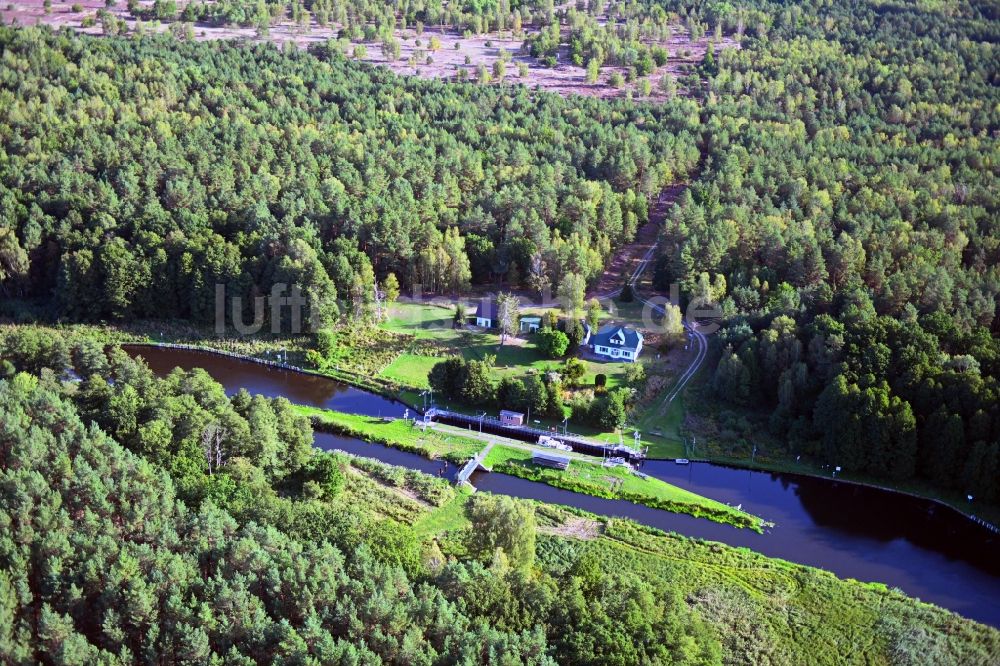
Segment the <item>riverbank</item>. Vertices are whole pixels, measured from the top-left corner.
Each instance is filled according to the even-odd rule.
[[[574,561],[585,551],[590,552],[604,571],[638,571],[644,579],[673,588],[695,607],[701,609],[723,635],[739,637],[739,645],[731,645],[732,655],[765,654],[782,663],[804,663],[816,644],[841,645],[863,632],[872,638],[856,647],[850,658],[885,663],[885,655],[934,649],[932,653],[954,655],[953,663],[984,664],[1000,646],[1000,632],[989,626],[965,620],[939,606],[915,599],[885,584],[841,577],[826,570],[701,538],[690,537],[627,520],[537,500],[526,499],[534,508],[538,529],[536,562],[545,569],[559,569]],[[464,545],[474,526],[468,515],[469,496],[458,487],[454,495],[406,514],[402,518],[426,545],[426,552],[435,552],[434,544],[448,557],[467,557]],[[384,487],[386,494],[399,489]],[[925,643],[935,637],[933,646]]]
[[[380,418],[299,405],[292,405],[295,411],[310,418],[316,431],[352,437],[380,444],[433,459],[441,459],[457,464],[467,461],[483,448],[483,442],[458,435],[442,433],[433,428],[424,428],[412,425],[412,421],[405,419]]]
[[[608,467],[596,463],[574,458],[567,470],[559,470],[532,464],[532,453],[528,450],[499,444],[492,449],[483,463],[494,471],[546,484],[554,487],[608,499],[620,499],[654,508],[677,513],[682,513],[762,533],[767,523],[762,519],[706,497],[690,492],[651,476],[639,475],[628,469],[616,466]]]
[[[412,407],[419,401],[419,393],[405,389],[393,390],[371,379],[353,373],[313,370],[276,359],[281,358],[304,358],[305,338],[289,338],[233,340],[204,337],[204,331],[186,324],[155,322],[136,322],[127,326],[74,324],[61,326],[30,326],[39,329],[78,334],[108,344],[132,344],[166,347],[176,346],[181,348],[219,354],[252,362],[273,365],[291,371],[342,382]],[[928,500],[950,509],[990,531],[1000,529],[1000,507],[981,505],[971,509],[964,497],[944,494],[919,484],[892,484],[843,474],[835,476],[838,482],[848,482]],[[706,452],[701,454],[685,454],[688,458],[749,470],[795,474],[828,480],[833,476],[818,466],[791,460],[758,459],[753,461]],[[0,336],[6,331],[24,326],[7,323],[0,325]],[[650,455],[650,460],[680,457]]]
[[[560,452],[571,457],[570,468],[563,470],[542,467],[531,463],[533,445],[490,435],[466,434],[460,429],[438,424],[424,427],[409,420],[371,417],[318,408],[295,405],[294,410],[309,417],[318,431],[353,437],[434,459],[443,459],[458,464],[464,463],[490,443],[494,445],[484,462],[485,466],[499,472],[549,485],[553,487],[607,499],[620,499],[657,509],[684,514],[762,533],[766,524],[762,519],[698,494],[687,491],[655,478],[637,474],[623,467],[606,467],[584,455]]]
[[[180,322],[137,321],[121,326],[85,324],[51,325],[22,325],[0,322],[0,337],[4,330],[27,327],[64,334],[79,335],[104,344],[137,345],[194,350],[215,353],[250,362],[263,364],[337,381],[412,406],[419,402],[416,389],[385,378],[335,366],[321,368],[309,367],[305,356],[311,344],[309,336],[223,338],[213,337],[210,329]]]
[[[689,458],[693,461],[704,462],[744,470],[785,474],[791,474],[880,490],[932,502],[948,510],[952,510],[994,534],[1000,534],[1000,507],[983,504],[978,505],[973,511],[972,505],[967,499],[956,495],[947,495],[921,484],[889,484],[861,476],[841,473],[835,474],[830,470],[818,465],[794,460],[772,460],[750,461],[746,459],[729,456],[707,455]],[[648,460],[674,460],[670,457],[652,457]]]

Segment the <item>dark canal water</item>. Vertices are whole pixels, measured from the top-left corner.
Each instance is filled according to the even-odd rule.
[[[226,392],[231,395],[244,388],[251,393],[274,397],[283,396],[295,403],[345,412],[375,416],[402,416],[406,408],[403,404],[327,378],[264,365],[222,355],[191,350],[153,347],[138,345],[122,345],[123,349],[133,356],[142,356],[156,375],[165,375],[177,366],[187,370],[198,367],[202,368],[225,387]]]
[[[749,548],[769,556],[827,569],[839,576],[886,583],[914,596],[1000,628],[1000,538],[949,509],[911,496],[822,478],[744,470],[704,463],[681,466],[669,461],[645,461],[643,471],[681,487],[742,508],[775,524],[765,535],[621,501],[596,498],[497,473],[476,473],[472,480],[478,489],[519,497],[572,506],[601,515],[626,517],[663,530]],[[157,374],[165,374],[175,367],[202,367],[234,394],[240,388],[270,396],[283,395],[293,402],[370,415],[402,416],[405,405],[329,380],[202,352],[129,346],[129,353],[143,356]],[[336,449],[451,478],[456,467],[380,445],[318,432],[315,443],[322,449]]]

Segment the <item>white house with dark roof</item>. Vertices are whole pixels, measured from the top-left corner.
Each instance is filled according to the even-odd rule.
[[[593,353],[611,360],[632,362],[636,361],[642,349],[643,343],[643,335],[638,331],[628,327],[614,325],[605,328],[591,336],[590,343]]]

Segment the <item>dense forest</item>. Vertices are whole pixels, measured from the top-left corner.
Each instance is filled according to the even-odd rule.
[[[287,401],[240,393],[230,397],[200,369],[156,378],[144,363],[84,335],[14,327],[0,333],[0,575],[0,661],[6,664],[50,663],[72,665],[151,663],[216,664],[370,664],[740,663],[749,657],[761,663],[802,663],[817,647],[862,630],[870,635],[862,654],[877,661],[915,663],[930,653],[942,663],[988,664],[1000,633],[878,586],[838,580],[826,573],[764,559],[742,560],[739,550],[644,533],[636,526],[608,524],[609,539],[590,541],[544,536],[537,526],[546,508],[480,492],[468,500],[468,529],[426,543],[415,531],[405,507],[443,506],[457,495],[446,480],[311,447],[310,424],[291,412]],[[778,640],[769,618],[771,608],[794,619],[795,632]],[[628,566],[611,564],[628,541],[637,543]],[[698,582],[682,586],[674,578],[693,566]],[[420,501],[385,490],[401,486]],[[780,580],[787,589],[761,591]],[[659,565],[659,548],[673,555]]]
[[[216,283],[247,305],[277,282],[301,284],[326,322],[338,313],[361,314],[387,281],[431,291],[461,290],[474,283],[499,283],[543,290],[571,275],[591,280],[648,217],[647,202],[665,183],[692,181],[662,232],[654,283],[659,290],[680,282],[684,298],[717,301],[728,321],[715,339],[719,360],[711,379],[717,399],[734,413],[765,414],[773,441],[853,473],[900,481],[918,479],[990,502],[1000,498],[1000,315],[1000,219],[998,205],[997,11],[987,3],[805,2],[706,3],[676,0],[615,6],[615,30],[594,27],[593,8],[561,17],[570,30],[547,33],[560,46],[588,62],[598,56],[642,68],[664,56],[623,44],[663,33],[671,20],[741,41],[741,49],[711,48],[688,87],[696,99],[672,98],[660,104],[559,97],[508,86],[479,86],[407,79],[346,61],[331,44],[287,53],[266,45],[178,42],[167,36],[96,39],[32,29],[0,29],[3,160],[0,164],[0,291],[5,315],[89,320],[158,317],[212,321]],[[470,15],[531,11],[550,24],[552,8],[470,3]],[[433,23],[430,4],[407,4],[396,16]],[[386,22],[354,2],[345,10],[374,24]],[[754,425],[730,437],[748,450]]]
[[[526,663],[719,663],[722,647],[714,631],[674,590],[627,572],[603,572],[588,554],[557,572],[535,566],[535,520],[531,509],[508,498],[476,497],[469,512],[473,525],[459,560],[424,554],[411,527],[344,490],[349,466],[342,456],[312,448],[309,422],[291,414],[287,401],[239,393],[230,399],[204,371],[177,371],[162,379],[115,347],[106,356],[97,342],[23,329],[0,341],[6,379],[0,381],[0,522],[4,527],[0,540],[0,659],[5,663],[111,664],[122,663]],[[446,481],[410,472],[424,501],[435,503],[454,493]],[[66,368],[87,379],[62,381]]]
[[[0,166],[0,241],[4,251],[0,287],[5,295],[46,300],[56,316],[87,320],[150,317],[212,321],[216,283],[248,305],[275,283],[300,284],[326,321],[340,311],[358,312],[374,298],[375,285],[393,274],[405,290],[419,284],[425,292],[451,290],[494,280],[552,288],[567,272],[594,278],[614,248],[630,239],[647,217],[647,199],[666,183],[689,176],[700,158],[695,138],[698,116],[693,101],[655,108],[534,94],[523,88],[487,88],[399,78],[382,70],[358,66],[320,48],[316,55],[228,43],[177,43],[170,38],[86,39],[32,29],[3,29],[0,36],[5,56],[0,94],[7,111],[0,122],[5,158]]]
[[[997,47],[1000,25],[988,6],[963,2],[947,10],[902,3],[809,3],[792,6],[763,2],[737,17],[733,12],[717,18],[730,28],[745,20],[748,37],[742,50],[724,50],[706,73],[707,155],[705,168],[663,230],[656,282],[662,287],[677,280],[685,293],[717,301],[730,321],[715,339],[722,356],[713,379],[717,395],[732,406],[766,409],[774,437],[791,442],[792,453],[811,453],[848,471],[899,481],[917,478],[987,501],[1000,500],[1000,311],[1000,216],[998,212],[997,130],[999,126]],[[718,9],[696,4],[707,17]]]

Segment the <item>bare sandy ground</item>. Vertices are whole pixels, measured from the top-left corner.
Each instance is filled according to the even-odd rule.
[[[456,79],[460,70],[465,70],[469,80],[475,80],[477,67],[482,64],[492,73],[493,63],[501,58],[501,49],[512,56],[502,81],[493,80],[493,84],[520,84],[565,95],[574,94],[604,97],[625,96],[629,90],[638,99],[638,80],[617,89],[608,83],[614,71],[625,73],[625,68],[604,66],[596,83],[586,83],[586,68],[571,64],[565,52],[560,53],[559,64],[553,68],[543,67],[539,61],[520,52],[523,40],[514,38],[510,31],[478,36],[467,39],[457,32],[429,26],[421,36],[414,30],[396,31],[401,47],[399,59],[388,63],[378,42],[362,42],[367,52],[362,60],[387,67],[400,74],[432,78]],[[42,0],[18,0],[2,4],[1,15],[5,24],[15,22],[20,25],[48,24],[56,28],[66,27],[91,35],[104,34],[96,13],[105,7],[104,0],[53,1],[47,14]],[[656,84],[666,71],[678,77],[686,65],[701,62],[709,43],[708,37],[692,41],[681,25],[677,25],[670,38],[658,43],[668,48],[670,57],[666,64],[647,76],[652,85],[651,99],[663,98]],[[271,27],[266,39],[279,45],[291,42],[302,49],[338,36],[339,26],[319,26],[312,18],[308,28],[284,19]],[[256,29],[195,24],[193,28],[196,40],[230,39],[259,41]],[[136,30],[136,21],[128,12],[124,0],[118,0],[117,5],[106,10],[127,23],[130,34]],[[740,48],[736,40],[725,36],[718,48]],[[146,23],[146,31],[168,31],[167,24]],[[432,36],[440,40],[440,48],[431,53],[429,43]],[[90,16],[96,24],[85,29],[82,24]],[[520,62],[528,68],[523,77],[518,71]],[[139,2],[143,6],[151,6],[153,2]],[[72,11],[78,4],[81,11]]]

